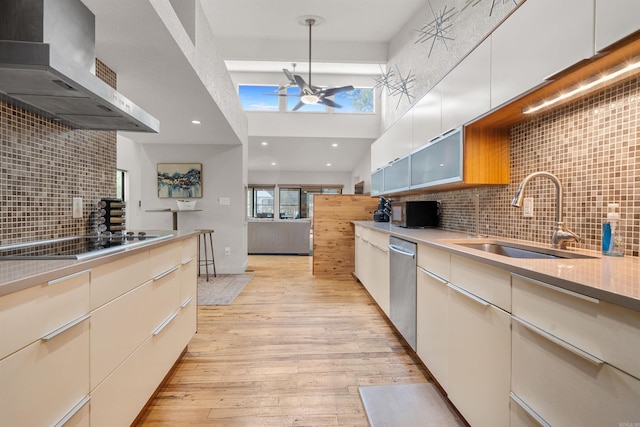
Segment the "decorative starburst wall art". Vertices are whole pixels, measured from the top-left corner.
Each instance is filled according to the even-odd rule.
[[[376,83],[374,88],[386,88],[389,95],[391,95],[392,91],[394,76],[394,72],[392,68],[390,68],[385,72],[380,64],[380,69],[381,73],[378,77],[374,79]],[[380,95],[383,93],[380,91]]]
[[[445,7],[437,13],[434,10],[430,2],[428,2],[430,8],[435,18],[418,30],[416,30],[419,34],[418,38],[415,43],[424,43],[430,40],[431,44],[428,55],[429,58],[437,41],[439,41],[448,49],[446,42],[449,40],[455,40],[446,34],[451,31],[453,24],[451,20],[456,13],[455,7],[451,8]]]
[[[411,103],[414,97],[411,93],[411,89],[413,88],[415,80],[415,74],[410,70],[404,78],[398,67],[397,64],[395,67],[397,72],[398,80],[395,79],[396,74],[392,68],[388,69],[386,72],[381,69],[381,73],[378,77],[374,79],[376,83],[374,88],[386,88],[389,96],[400,96],[396,108],[399,106],[403,96],[406,96],[408,102]]]
[[[406,76],[407,77],[403,77],[397,65],[396,64],[396,69],[399,77],[399,81],[393,86],[392,96],[395,95],[400,95],[396,109],[399,106],[403,95],[406,97],[410,105],[414,97],[411,94],[411,89],[413,88],[415,80],[415,73],[414,75],[410,69]]]
[[[514,3],[513,4],[517,6],[517,2],[516,0],[491,0],[491,3],[489,12],[489,16],[492,16],[493,11],[495,6],[497,2],[502,1],[503,6],[507,2],[511,1]],[[465,5],[462,9],[461,11],[464,11],[468,6],[474,7],[478,4],[485,0],[467,0]]]

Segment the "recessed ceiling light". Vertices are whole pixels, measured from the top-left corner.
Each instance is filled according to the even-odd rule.
[[[262,142],[261,143],[262,146],[267,146],[268,144],[268,142],[264,141]]]
[[[202,123],[198,120],[192,120],[192,122],[191,120],[192,124],[200,124]]]
[[[330,167],[332,164],[331,163],[327,163],[326,166]]]
[[[274,166],[276,165],[276,162],[272,162],[271,165]]]
[[[338,147],[338,144],[337,143],[333,143],[332,146],[333,147]]]

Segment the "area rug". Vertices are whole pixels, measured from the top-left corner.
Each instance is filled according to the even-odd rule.
[[[254,276],[251,274],[218,274],[217,277],[209,274],[209,282],[206,281],[206,276],[201,275],[198,279],[198,305],[230,305]]]
[[[446,400],[432,383],[421,383],[417,384],[409,384],[370,386],[359,386],[359,392],[371,427],[438,427],[461,426],[465,425],[451,408]]]

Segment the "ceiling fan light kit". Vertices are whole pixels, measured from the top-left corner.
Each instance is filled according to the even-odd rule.
[[[306,81],[299,75],[290,73],[287,69],[283,69],[283,71],[291,83],[295,82],[300,90],[300,101],[293,107],[292,111],[296,111],[305,105],[318,104],[322,104],[334,108],[342,108],[341,105],[328,98],[338,93],[351,91],[355,89],[351,85],[333,88],[324,88],[312,85],[311,80],[312,75],[311,71],[312,33],[312,26],[319,25],[324,22],[323,18],[316,16],[302,16],[297,18],[297,22],[308,27],[309,31],[309,41],[308,46],[309,56],[308,81]]]

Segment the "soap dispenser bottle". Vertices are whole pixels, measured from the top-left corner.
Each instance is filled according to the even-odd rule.
[[[620,221],[620,215],[617,210],[619,207],[619,203],[609,203],[607,209],[607,217],[602,227],[602,251],[603,255],[612,256],[624,256],[624,244]]]

